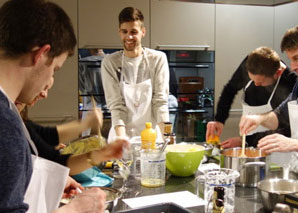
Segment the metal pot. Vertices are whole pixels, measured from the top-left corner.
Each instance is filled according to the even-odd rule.
[[[244,187],[256,187],[258,182],[265,178],[266,164],[266,154],[260,150],[252,147],[245,149],[245,153],[248,157],[239,157],[241,153],[242,148],[235,148],[227,149],[222,151],[223,159],[223,167],[236,170],[240,172],[240,177],[236,181],[236,185]]]
[[[277,203],[284,203],[284,199],[286,194],[293,194],[298,192],[298,181],[294,180],[276,179],[268,179],[258,182],[257,186],[260,191],[262,202],[265,209],[269,211],[272,211],[275,207]]]

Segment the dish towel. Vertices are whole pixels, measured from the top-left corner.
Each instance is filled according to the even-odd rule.
[[[99,187],[107,187],[111,186],[114,180],[114,179],[103,173],[96,167],[92,167],[84,171],[79,174],[72,176],[72,177],[84,187],[96,186]]]

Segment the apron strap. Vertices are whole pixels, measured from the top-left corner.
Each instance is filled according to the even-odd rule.
[[[271,95],[268,101],[269,104],[273,96],[274,95],[280,80],[281,76],[282,75],[280,75],[273,90]]]
[[[147,51],[145,47],[143,47],[143,60],[145,61],[145,65],[146,63],[148,70],[149,68],[149,73],[152,85],[153,85],[153,76],[154,76],[151,70],[149,65],[149,61],[147,55]],[[120,72],[121,73],[117,72],[118,77],[120,80],[121,83],[124,79],[123,74],[124,67],[123,69],[124,65],[124,51],[121,51],[121,67],[116,71],[122,71]],[[135,83],[136,85],[136,82]]]
[[[244,89],[244,93],[249,86],[250,86],[253,81],[251,79],[246,85]]]
[[[276,90],[280,80],[281,76],[278,77],[280,78],[278,78],[273,90],[268,100],[267,105],[268,103],[270,104],[272,98],[275,93]],[[251,79],[247,84],[244,89],[243,98],[243,102],[245,99],[245,93],[246,89],[250,86],[253,81]]]

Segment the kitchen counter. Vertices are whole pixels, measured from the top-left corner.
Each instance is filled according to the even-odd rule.
[[[183,178],[179,177],[170,176],[167,181],[165,186],[157,188],[150,188],[142,187],[139,180],[132,177],[129,178],[127,186],[132,192],[126,192],[122,198],[130,198],[164,193],[168,193],[180,191],[189,191],[196,194],[196,185],[194,176],[188,177]],[[257,188],[248,188],[236,187],[235,202],[235,212],[239,213],[243,213],[248,212],[248,213],[255,212],[265,212],[263,208],[260,195]],[[115,212],[131,208],[128,206],[120,199],[114,209]],[[200,206],[196,207],[188,208],[191,212],[204,212],[204,206]],[[121,188],[122,184],[122,179],[115,179],[113,186],[115,188]]]

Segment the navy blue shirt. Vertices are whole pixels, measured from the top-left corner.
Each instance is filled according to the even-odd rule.
[[[274,112],[275,112],[278,118],[279,122],[279,126],[278,128],[285,126],[288,128],[290,128],[289,117],[288,106],[288,102],[293,100],[297,100],[298,96],[298,82],[296,82],[295,86],[294,86],[292,91],[288,97],[287,98],[287,99],[282,102],[279,107],[278,106]]]
[[[30,148],[23,131],[23,125],[20,119],[16,113],[10,109],[10,105],[6,96],[0,91],[0,163],[0,212],[26,212],[28,209],[28,204],[24,203],[24,195],[29,184],[32,173],[32,165]]]

